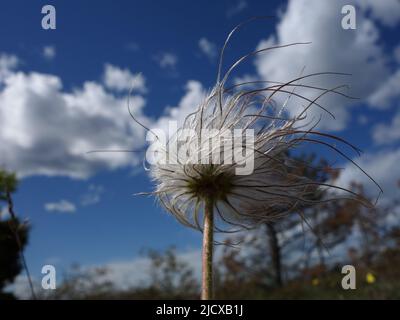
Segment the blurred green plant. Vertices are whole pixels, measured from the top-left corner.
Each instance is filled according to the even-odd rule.
[[[3,170],[0,170],[0,202],[6,203],[6,207],[3,212],[11,215],[4,221],[0,215],[0,299],[12,299],[15,297],[10,293],[4,292],[4,288],[13,282],[16,277],[22,270],[24,263],[24,259],[21,254],[23,249],[27,243],[29,229],[26,224],[21,223],[15,215],[13,209],[13,204],[11,194],[16,191],[18,182],[14,173],[9,173]]]

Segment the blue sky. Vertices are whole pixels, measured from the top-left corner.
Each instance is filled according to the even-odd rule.
[[[5,167],[16,171],[22,178],[15,200],[18,214],[30,221],[32,227],[26,255],[33,274],[38,278],[43,264],[51,263],[61,270],[76,262],[83,265],[94,265],[131,260],[138,256],[142,248],[164,249],[171,245],[177,246],[180,251],[196,250],[200,244],[200,235],[179,225],[173,218],[156,205],[153,198],[133,196],[136,192],[152,190],[152,185],[137,155],[125,156],[109,155],[97,160],[84,153],[97,148],[132,148],[144,145],[144,132],[130,119],[125,107],[127,91],[123,81],[140,72],[144,82],[135,89],[132,107],[140,119],[147,123],[156,124],[188,111],[203,92],[214,84],[217,68],[217,54],[226,36],[235,25],[250,17],[262,15],[275,15],[274,19],[255,21],[235,35],[227,52],[226,61],[231,61],[263,44],[281,44],[299,41],[312,41],[311,45],[304,49],[295,47],[250,61],[238,69],[232,80],[244,77],[283,81],[287,77],[298,75],[304,65],[308,70],[351,72],[353,76],[345,80],[353,87],[350,92],[360,97],[359,101],[325,100],[338,119],[323,122],[324,129],[347,139],[366,151],[360,162],[383,186],[389,188],[388,197],[395,197],[394,183],[400,176],[398,167],[400,132],[399,91],[400,83],[400,11],[395,1],[347,1],[357,6],[357,30],[342,30],[340,25],[342,1],[207,1],[86,1],[50,1],[56,8],[57,30],[41,29],[41,9],[48,1],[17,1],[3,2],[0,15],[0,83],[0,123],[5,129],[0,130],[0,141],[5,149],[0,154],[0,163]],[[360,177],[356,170],[345,165],[346,170],[341,178],[344,184]],[[111,66],[107,74],[106,65]]]

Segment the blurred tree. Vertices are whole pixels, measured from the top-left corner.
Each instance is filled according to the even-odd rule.
[[[22,266],[20,256],[19,246],[16,244],[14,232],[11,231],[10,226],[11,223],[15,224],[17,222],[10,220],[5,221],[0,221],[0,300],[7,298],[13,298],[13,296],[9,294],[4,293],[3,290],[6,286],[12,283],[17,275],[21,272]],[[27,244],[27,239],[28,229],[17,221],[19,237],[21,241],[23,247]]]
[[[159,298],[168,299],[193,299],[198,298],[199,292],[199,284],[195,277],[192,269],[188,265],[188,264],[177,257],[175,248],[170,248],[163,253],[151,250],[147,253],[151,261],[151,266],[150,271],[151,281],[149,286],[154,292],[158,292]]]
[[[16,191],[17,185],[17,180],[14,174],[10,174],[0,169],[0,202],[6,202],[10,216],[7,220],[0,220],[0,298],[14,298],[11,294],[4,293],[3,290],[7,285],[13,282],[16,276],[20,273],[23,266],[23,259],[20,254],[27,242],[28,233],[28,229],[26,225],[19,222],[13,211],[13,204],[11,194]]]
[[[112,297],[115,291],[114,285],[112,283],[107,277],[108,272],[107,268],[83,268],[77,264],[73,264],[64,274],[62,283],[58,285],[56,290],[45,291],[41,291],[39,298],[42,299],[66,300],[71,299],[75,300],[90,299],[106,299]]]
[[[149,282],[134,287],[123,289],[115,285],[112,281],[112,275],[107,268],[82,268],[77,265],[71,267],[63,277],[62,283],[52,292],[43,294],[40,298],[45,299],[153,299],[198,299],[200,295],[200,287],[192,268],[184,261],[178,257],[174,248],[170,248],[163,252],[159,252],[152,250],[145,252],[151,263],[146,274],[141,270],[132,270],[132,272],[140,272],[142,273],[138,276],[144,278],[149,275]]]
[[[279,287],[283,286],[283,278],[282,259],[283,254],[290,255],[290,250],[298,250],[298,241],[303,235],[304,231],[303,224],[305,219],[308,219],[309,211],[316,206],[311,204],[298,207],[294,213],[299,215],[292,215],[280,220],[265,223],[265,227],[269,244],[269,253],[274,275],[275,285]],[[291,173],[307,177],[313,181],[324,183],[336,173],[329,165],[327,161],[323,159],[317,161],[315,153],[307,155],[302,154],[300,155],[291,157],[293,164]],[[313,201],[320,200],[323,196],[323,192],[311,184],[306,192],[305,196],[308,200]],[[290,232],[290,237],[285,236]],[[286,242],[282,240],[286,238]],[[318,239],[320,237],[316,235]]]
[[[225,271],[231,266],[242,267],[246,266],[246,270],[252,270],[253,274],[244,276],[247,278],[258,277],[258,282],[270,287],[282,287],[285,283],[286,278],[292,278],[297,274],[304,273],[304,269],[311,267],[311,257],[316,251],[319,258],[319,267],[314,267],[310,273],[321,272],[325,269],[325,255],[328,251],[343,242],[351,233],[356,213],[359,209],[359,203],[349,200],[345,201],[317,202],[327,197],[327,192],[311,184],[304,196],[309,200],[314,202],[297,208],[288,216],[282,219],[265,223],[262,228],[246,239],[237,239],[251,253],[242,258],[240,254],[233,254],[229,247],[223,259]],[[308,177],[310,180],[322,183],[327,183],[337,178],[339,174],[339,170],[332,168],[325,159],[318,159],[314,154],[291,156],[293,163],[293,173]],[[311,229],[312,241],[308,241],[306,246],[306,228]],[[241,281],[238,277],[241,273],[237,270],[232,270],[231,274],[235,276],[237,282]],[[252,263],[252,267],[247,265],[245,261]],[[253,267],[263,265],[263,269]],[[233,238],[231,242],[236,242]]]

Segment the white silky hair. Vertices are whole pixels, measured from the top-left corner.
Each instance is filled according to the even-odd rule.
[[[307,110],[312,107],[316,107],[333,116],[330,112],[318,103],[318,99],[326,94],[336,94],[347,96],[339,90],[344,86],[329,89],[307,86],[317,92],[316,97],[310,98],[296,94],[295,87],[304,86],[298,82],[309,77],[313,77],[346,74],[331,72],[325,72],[303,75],[286,83],[259,81],[240,83],[226,90],[225,85],[231,72],[245,59],[264,51],[303,44],[299,43],[261,49],[243,56],[232,65],[221,79],[221,70],[223,53],[230,38],[240,25],[229,34],[221,53],[218,77],[215,85],[195,111],[187,116],[183,124],[173,136],[169,138],[164,147],[158,148],[162,159],[173,159],[177,161],[155,161],[150,167],[150,174],[155,184],[155,191],[146,194],[154,195],[165,209],[174,215],[177,220],[185,225],[202,231],[202,221],[206,203],[212,203],[215,219],[214,230],[221,232],[232,232],[255,227],[259,224],[279,219],[306,206],[328,201],[333,201],[349,197],[366,205],[370,205],[367,200],[346,188],[318,181],[302,174],[296,167],[311,165],[300,162],[289,155],[293,150],[306,143],[326,146],[350,161],[375,182],[366,172],[336,147],[336,143],[342,143],[359,152],[357,148],[339,137],[317,131],[318,119],[307,119]],[[221,146],[227,141],[226,137],[232,137],[234,130],[246,131],[250,129],[253,133],[252,149],[249,154],[249,144],[243,144],[243,140],[233,140],[231,147],[238,156],[229,162],[223,157],[225,151]],[[305,103],[303,110],[296,117],[286,118],[289,114],[285,111],[286,103],[276,106],[275,97],[286,95],[286,101],[293,97]],[[331,198],[314,199],[316,192],[324,192],[331,189],[343,191]],[[251,157],[252,167],[248,174],[237,174],[249,158]],[[220,153],[219,164],[208,161]],[[261,88],[248,88],[250,85],[262,85]],[[180,155],[176,150],[183,150],[185,156]],[[172,144],[177,147],[169,148]]]

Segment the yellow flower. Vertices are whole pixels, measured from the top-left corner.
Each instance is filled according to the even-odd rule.
[[[366,282],[369,284],[371,284],[375,282],[376,280],[375,276],[371,273],[369,271],[366,275]]]
[[[312,278],[312,285],[314,286],[318,286],[319,284],[319,279],[318,278],[314,278],[313,280]]]

